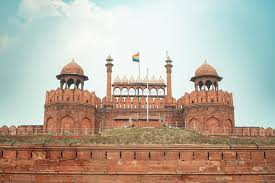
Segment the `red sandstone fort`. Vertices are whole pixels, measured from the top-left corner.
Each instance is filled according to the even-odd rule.
[[[99,134],[106,129],[125,127],[143,127],[150,128],[162,126],[181,128],[188,130],[194,130],[203,135],[210,136],[248,137],[271,138],[275,136],[275,130],[271,128],[249,127],[235,127],[234,108],[232,94],[219,88],[222,78],[214,68],[206,62],[199,67],[190,81],[194,83],[194,90],[177,99],[172,96],[172,61],[168,56],[165,62],[166,74],[166,82],[161,78],[152,77],[136,78],[117,77],[112,81],[113,59],[109,56],[106,60],[107,75],[106,90],[106,96],[101,99],[93,92],[85,90],[84,84],[88,79],[81,67],[74,60],[64,66],[60,73],[56,77],[60,82],[60,86],[56,90],[47,91],[45,103],[44,125],[25,125],[0,128],[0,135],[16,136],[52,134],[57,135],[91,136]],[[16,144],[0,145],[0,182],[133,182],[221,182],[275,182],[275,145],[260,145],[256,143],[251,145],[233,145],[229,144],[217,145],[202,144],[168,145],[130,145],[54,144],[44,145]]]
[[[183,128],[190,130],[195,130],[203,134],[214,135],[263,136],[273,136],[274,132],[273,128],[245,127],[235,127],[233,98],[231,92],[220,90],[219,85],[223,78],[217,73],[216,69],[206,62],[199,67],[190,81],[194,83],[194,90],[189,93],[185,93],[181,98],[175,99],[172,94],[172,81],[171,74],[173,65],[169,56],[167,56],[165,67],[166,69],[166,84],[163,78],[148,77],[142,78],[136,78],[117,77],[112,81],[112,75],[113,59],[109,55],[106,61],[107,74],[106,91],[106,96],[101,99],[93,92],[84,89],[84,84],[88,79],[83,70],[74,60],[64,66],[60,73],[56,78],[60,81],[60,85],[56,90],[47,91],[46,96],[44,118],[44,126],[40,125],[24,125],[16,127],[12,126],[9,129],[6,125],[0,128],[0,132],[4,134],[44,133],[91,134],[95,134],[105,129],[127,126],[147,127],[168,126]]]
[[[194,90],[190,93],[185,93],[181,98],[177,99],[173,98],[172,91],[172,80],[171,76],[172,68],[172,61],[168,56],[166,62],[166,84],[162,78],[131,78],[129,79],[124,76],[123,78],[116,77],[112,84],[112,73],[113,61],[110,55],[106,61],[107,74],[106,91],[106,96],[102,100],[95,95],[95,92],[90,92],[84,89],[84,83],[88,78],[81,67],[73,61],[64,67],[61,72],[56,78],[61,81],[58,89],[47,92],[45,108],[44,123],[44,128],[48,131],[59,131],[76,133],[96,133],[100,130],[130,124],[137,126],[146,126],[155,127],[163,124],[202,131],[211,131],[214,133],[224,133],[229,134],[233,132],[235,127],[234,122],[234,112],[232,94],[225,91],[219,90],[219,83],[222,79],[213,67],[205,63],[198,68],[191,80],[194,84]],[[147,120],[147,106],[150,114]]]

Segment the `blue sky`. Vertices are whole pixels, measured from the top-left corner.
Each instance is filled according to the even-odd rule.
[[[59,73],[63,66],[73,58],[82,66],[90,79],[86,84],[85,88],[96,93],[100,97],[105,96],[105,82],[101,79],[106,77],[104,62],[109,53],[114,57],[114,77],[118,75],[123,76],[137,75],[137,65],[131,62],[131,55],[137,51],[141,52],[141,69],[144,76],[147,66],[152,75],[165,77],[164,63],[166,49],[173,61],[173,94],[176,99],[185,93],[193,90],[193,84],[189,82],[195,71],[205,60],[217,69],[218,73],[224,78],[220,88],[232,92],[234,97],[236,126],[252,126],[275,127],[275,84],[273,72],[275,68],[275,1],[271,0],[262,1],[248,0],[152,0],[135,1],[117,0],[40,0],[1,0],[0,5],[0,77],[2,81],[0,87],[0,125],[43,124],[43,108],[46,90],[56,89],[59,83],[54,76]]]

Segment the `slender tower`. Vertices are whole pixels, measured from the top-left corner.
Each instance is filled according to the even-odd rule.
[[[113,60],[110,55],[109,55],[106,60],[106,62],[107,62],[105,66],[106,66],[107,70],[107,80],[106,95],[106,103],[109,103],[107,104],[111,103],[111,89],[112,73],[112,69],[113,65],[112,62]]]
[[[166,65],[165,64],[166,69],[167,83],[167,97],[169,101],[172,99],[172,84],[171,77],[172,69],[173,65],[172,64],[171,65],[172,61],[168,55],[169,54],[167,54]]]

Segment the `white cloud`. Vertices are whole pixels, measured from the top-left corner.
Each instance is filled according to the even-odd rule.
[[[19,15],[29,19],[33,19],[51,17],[57,17],[62,16],[77,19],[89,19],[95,17],[98,12],[100,12],[100,8],[94,3],[92,1],[86,0],[75,0],[69,3],[66,3],[62,0],[23,0],[20,5],[19,11]]]
[[[51,16],[60,16],[63,8],[64,4],[65,5],[62,0],[23,0],[20,5],[19,10],[19,14],[24,17],[29,19],[40,18]]]
[[[104,65],[106,56],[110,53],[114,59],[113,77],[117,75],[137,75],[137,65],[131,62],[131,55],[137,51],[141,52],[141,71],[144,76],[147,66],[152,75],[161,75],[165,79],[165,51],[168,50],[173,61],[173,94],[176,98],[193,89],[193,85],[189,81],[195,70],[206,58],[210,64],[224,68],[232,60],[241,60],[229,52],[236,49],[235,44],[232,48],[225,35],[221,35],[228,27],[216,21],[221,7],[216,1],[184,1],[178,0],[170,1],[164,0],[145,2],[144,6],[131,6],[119,5],[106,9],[99,6],[90,0],[76,0],[66,3],[62,0],[22,0],[18,14],[28,20],[22,27],[21,31],[16,37],[16,41],[25,43],[30,42],[28,46],[29,50],[36,50],[32,52],[26,52],[26,59],[32,59],[32,68],[48,65],[50,71],[59,69],[73,57],[84,69],[90,80],[84,85],[87,90],[95,90],[97,95],[102,98],[105,94],[105,83],[106,69]],[[40,77],[51,78],[44,84],[38,87],[50,89],[58,86],[53,73],[45,70]],[[13,39],[3,35],[0,39],[0,49],[6,48]],[[227,90],[227,81],[222,83],[221,89]],[[45,100],[41,99],[41,106]],[[229,75],[224,77],[228,79]]]
[[[93,75],[96,77],[103,75],[102,65],[104,68],[104,59],[110,53],[114,56],[115,62],[114,74],[137,75],[136,69],[136,65],[131,62],[131,55],[137,51],[141,51],[142,67],[142,71],[145,71],[148,66],[151,72],[156,75],[162,74],[164,78],[164,62],[165,50],[169,50],[173,59],[183,55],[178,55],[186,48],[181,48],[187,44],[180,41],[185,37],[180,31],[185,29],[179,26],[182,17],[177,16],[178,7],[180,3],[176,5],[162,1],[156,4],[150,4],[141,8],[122,6],[116,6],[110,9],[103,9],[91,1],[87,0],[75,0],[69,3],[59,0],[45,0],[41,1],[31,0],[23,0],[20,9],[20,13],[34,22],[37,18],[58,17],[61,19],[55,27],[55,34],[58,39],[59,44],[54,45],[56,50],[62,51],[66,58],[76,58],[83,65],[85,70],[90,67],[95,67]],[[100,96],[104,96],[104,88],[100,80],[94,80],[92,85],[95,86]],[[183,8],[188,15],[188,3],[184,3]],[[187,36],[185,42],[191,39]],[[189,21],[184,19],[186,25]],[[101,64],[94,64],[95,60],[97,62]],[[179,90],[177,95],[183,91]],[[188,69],[186,65],[183,67]]]

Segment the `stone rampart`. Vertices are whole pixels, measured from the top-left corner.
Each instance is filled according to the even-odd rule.
[[[45,146],[39,145],[0,145],[0,181],[23,182],[91,182],[195,182],[270,182],[275,181],[275,146],[249,146],[205,145],[49,145]]]

